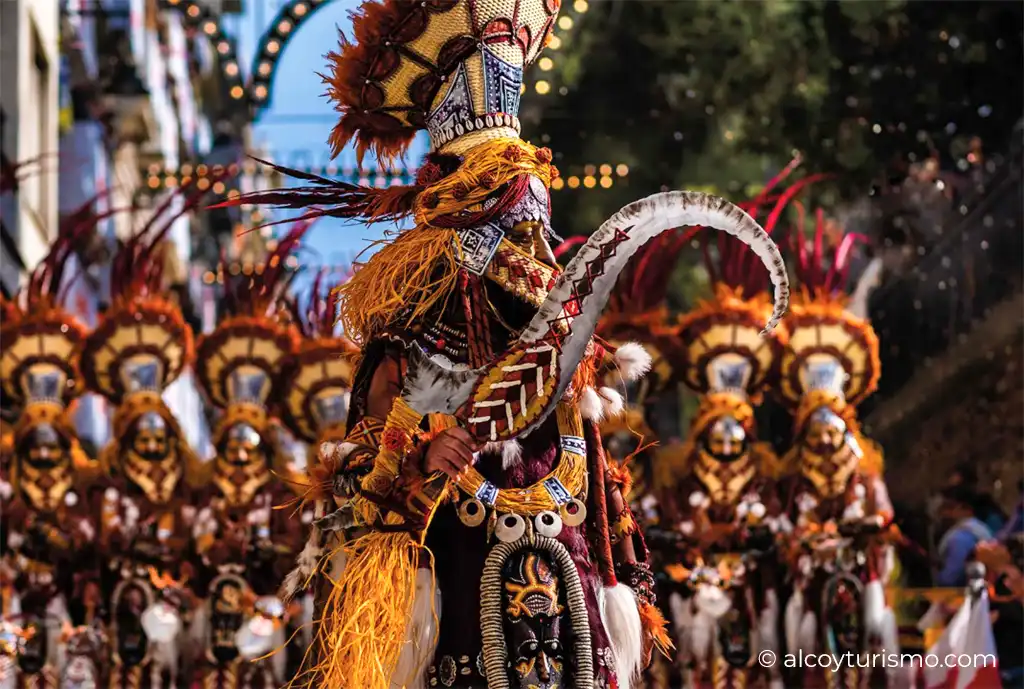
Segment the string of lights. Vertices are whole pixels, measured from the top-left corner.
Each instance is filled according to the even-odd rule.
[[[563,175],[552,181],[551,190],[558,191],[565,189],[576,190],[581,188],[585,190],[596,189],[608,189],[612,187],[616,178],[626,178],[629,173],[629,167],[624,163],[613,165],[609,163],[604,163],[599,165],[591,164],[584,165],[582,169],[582,175],[577,174]]]
[[[229,102],[244,104],[246,91],[244,87],[234,42],[221,28],[218,18],[202,3],[195,0],[159,0],[161,8],[181,12],[186,30],[205,35],[214,49],[219,70],[223,74],[225,91],[229,98]]]
[[[281,8],[259,41],[249,87],[255,120],[269,107],[273,83],[278,63],[288,43],[301,25],[310,19],[318,9],[330,3],[333,0],[289,0]]]
[[[146,186],[153,191],[174,188],[194,182],[199,190],[211,189],[214,194],[232,196],[238,190],[228,189],[223,181],[211,182],[211,178],[219,176],[223,170],[221,166],[185,163],[178,168],[164,167],[153,163],[145,172]],[[323,166],[288,166],[299,171],[349,183],[380,188],[415,183],[416,168],[376,169],[361,169],[327,165]],[[551,185],[552,191],[604,189],[611,188],[617,179],[626,178],[630,172],[626,163],[572,166],[573,173],[556,178]],[[247,161],[229,172],[233,174],[241,173],[253,178],[276,174],[272,170],[252,161]]]
[[[547,74],[554,70],[555,60],[567,37],[580,20],[580,16],[589,10],[589,0],[574,0],[571,12],[565,12],[558,18],[557,25],[562,33],[558,35],[552,34],[550,41],[547,46],[547,54],[539,59],[536,64],[536,68],[530,72],[533,79],[532,88],[538,95],[546,95],[555,91],[552,78]],[[566,86],[558,90],[559,96],[567,93]],[[525,93],[528,87],[525,82],[521,88],[521,93]]]

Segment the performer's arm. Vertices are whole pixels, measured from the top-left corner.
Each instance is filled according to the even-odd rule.
[[[354,424],[335,454],[335,495],[343,500],[359,497],[364,506],[367,500],[381,510],[401,515],[414,528],[431,509],[449,476],[455,477],[474,461],[475,444],[467,432],[457,427],[446,428],[435,434],[429,433],[421,423],[422,419],[400,399],[406,362],[400,356],[390,353],[385,355],[371,375],[364,407],[365,415]],[[362,519],[374,519],[374,510],[364,511]]]

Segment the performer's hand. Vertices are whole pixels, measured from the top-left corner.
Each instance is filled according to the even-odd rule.
[[[424,467],[427,473],[441,471],[453,478],[457,478],[474,460],[474,454],[477,450],[477,444],[470,434],[462,428],[455,427],[443,431],[431,440],[428,446],[424,462]]]

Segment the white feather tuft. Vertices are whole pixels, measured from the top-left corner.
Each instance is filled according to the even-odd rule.
[[[436,648],[436,631],[440,620],[441,610],[441,592],[435,585],[431,569],[419,568],[417,572],[412,613],[407,625],[406,638],[391,680],[391,689],[424,689],[427,685],[427,669]]]
[[[320,545],[321,535],[319,527],[311,526],[310,534],[303,549],[297,557],[295,567],[288,573],[281,586],[279,593],[284,602],[290,602],[305,586],[314,573],[323,555]]]
[[[622,395],[615,389],[608,387],[601,387],[598,392],[602,400],[603,411],[606,418],[613,418],[619,415],[623,412],[625,404]]]
[[[603,587],[599,590],[598,599],[601,619],[607,633],[612,649],[618,686],[624,689],[631,689],[643,670],[643,633],[637,600],[633,591],[627,585],[619,583],[612,587]]]
[[[604,411],[601,397],[592,387],[588,386],[581,391],[578,403],[581,415],[584,419],[596,422],[603,420]]]
[[[650,370],[652,363],[652,357],[638,342],[628,342],[617,347],[613,357],[620,374],[625,381],[634,381],[646,374]]]
[[[518,440],[514,440],[505,441],[502,448],[502,465],[503,469],[507,470],[519,465],[522,461],[522,447]]]
[[[480,452],[482,454],[498,456],[502,457],[502,466],[505,471],[520,464],[522,460],[522,447],[518,440],[514,440],[490,442],[484,444]]]

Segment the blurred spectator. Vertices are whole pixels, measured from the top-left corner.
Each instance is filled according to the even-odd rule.
[[[946,486],[962,486],[975,495],[974,514],[981,521],[994,533],[998,532],[1004,525],[1006,521],[1006,515],[989,493],[979,490],[977,473],[973,465],[968,463],[962,463],[955,468]]]
[[[999,530],[997,537],[999,541],[1004,542],[1012,540],[1019,540],[1024,533],[1024,478],[1018,484],[1019,499],[1010,517],[1003,527]]]
[[[942,502],[939,512],[940,518],[948,527],[938,546],[938,552],[941,563],[941,568],[936,577],[936,585],[946,587],[961,587],[967,584],[965,566],[978,544],[993,538],[992,531],[975,516],[975,506],[976,496],[966,485],[954,485],[945,489],[942,494]]]

